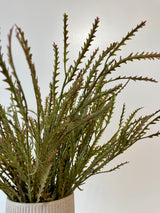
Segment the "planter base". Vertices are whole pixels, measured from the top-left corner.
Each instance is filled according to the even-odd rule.
[[[74,194],[72,194],[62,199],[49,202],[37,203],[24,203],[14,202],[7,199],[6,202],[6,213],[74,213]]]

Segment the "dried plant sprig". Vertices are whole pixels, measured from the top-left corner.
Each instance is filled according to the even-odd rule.
[[[69,36],[68,38],[68,28],[67,30],[68,24],[68,16],[65,12],[64,14],[64,20],[63,18],[64,24],[64,29],[63,33],[64,37],[64,54],[63,52],[64,56],[64,71],[66,76],[67,74],[67,69],[66,64],[69,59],[68,57],[67,59],[68,52],[69,54],[68,47],[69,45],[68,40]]]
[[[83,60],[86,56],[93,41],[99,24],[99,18],[95,19],[92,28],[77,57],[69,67],[69,54],[68,15],[64,13],[63,20],[64,23],[63,30],[64,39],[63,58],[64,78],[61,89],[59,85],[60,64],[59,49],[57,45],[53,42],[54,60],[53,75],[51,83],[49,85],[49,93],[45,100],[45,106],[42,105],[41,94],[35,67],[32,61],[32,56],[28,42],[21,28],[15,25],[15,29],[16,36],[23,50],[30,70],[37,107],[35,112],[30,110],[20,81],[17,74],[12,55],[12,36],[14,28],[11,29],[8,38],[8,61],[11,69],[11,73],[4,60],[1,47],[0,48],[0,70],[11,94],[11,102],[7,110],[0,105],[0,189],[4,191],[10,200],[21,202],[45,202],[62,198],[72,193],[76,188],[80,188],[88,178],[95,175],[114,171],[129,162],[121,163],[108,171],[103,168],[117,156],[125,151],[139,140],[159,136],[160,132],[149,132],[150,127],[160,121],[160,110],[137,118],[137,114],[141,108],[135,110],[125,119],[126,108],[124,103],[118,123],[118,127],[108,141],[103,144],[99,144],[100,139],[110,123],[112,123],[112,118],[116,109],[116,101],[117,97],[127,86],[132,81],[158,82],[155,79],[141,76],[124,76],[120,75],[112,77],[112,71],[116,73],[119,67],[123,64],[137,60],[142,60],[160,59],[160,53],[131,53],[126,57],[116,56],[117,51],[121,52],[121,47],[125,45],[146,22],[142,22],[133,29],[119,42],[113,42],[97,56],[99,49],[97,48],[93,51],[85,64],[83,64]],[[108,83],[112,82],[112,86]]]
[[[134,35],[135,37],[135,33],[139,31],[138,30],[142,28],[146,25],[146,21],[143,21],[139,24],[129,32],[128,33],[125,37],[123,37],[121,41],[117,43],[116,47],[111,51],[105,63],[106,65],[107,63],[110,58],[111,57],[116,55],[116,52],[121,50],[121,48],[120,50],[121,46],[126,45],[126,41],[131,40]]]
[[[89,50],[89,48],[95,37],[95,34],[97,30],[99,22],[99,18],[97,17],[94,22],[93,26],[89,34],[87,39],[86,40],[86,41],[81,49],[81,51],[79,51],[79,53],[78,57],[76,61],[74,61],[74,66],[70,66],[69,70],[69,74],[68,81],[69,82],[72,80],[76,73],[79,69],[78,66],[82,63],[82,59],[85,58],[86,51],[87,53]]]

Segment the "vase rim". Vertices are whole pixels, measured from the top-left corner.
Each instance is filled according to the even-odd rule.
[[[69,199],[69,200],[74,198],[74,193],[71,194],[65,197],[61,198],[57,200],[42,202],[30,202],[32,203],[18,202],[10,200],[7,196],[7,202],[21,206],[22,205],[27,205],[25,206],[30,205],[35,205],[35,204],[40,206],[41,205],[49,205],[53,203],[54,202],[55,203],[63,201],[62,200],[66,201],[65,200]]]

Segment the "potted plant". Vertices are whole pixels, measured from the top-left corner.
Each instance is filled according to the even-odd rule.
[[[114,42],[97,56],[99,49],[95,49],[90,55],[89,59],[84,64],[83,62],[94,38],[99,24],[99,18],[95,19],[93,26],[84,44],[79,52],[78,58],[74,60],[72,65],[68,66],[68,16],[64,13],[64,39],[63,62],[64,79],[61,89],[58,85],[59,80],[58,76],[60,72],[59,50],[57,45],[53,42],[54,58],[54,64],[53,77],[49,87],[49,93],[43,105],[35,67],[32,61],[32,55],[27,41],[21,28],[17,26],[11,29],[8,38],[8,55],[9,69],[3,57],[2,51],[0,48],[0,71],[8,87],[11,103],[7,109],[0,105],[0,188],[7,196],[6,213],[39,212],[46,213],[48,208],[51,212],[62,213],[70,213],[74,212],[74,190],[79,187],[90,177],[99,173],[113,171],[127,163],[126,161],[108,171],[103,170],[104,166],[117,156],[121,154],[135,143],[143,139],[159,136],[160,132],[148,133],[149,127],[160,120],[159,110],[148,115],[141,116],[137,118],[138,109],[131,113],[129,117],[125,120],[125,105],[123,105],[121,114],[118,121],[119,127],[106,143],[100,145],[98,141],[112,120],[116,99],[120,92],[128,85],[129,81],[143,81],[156,82],[156,80],[151,78],[139,76],[122,76],[112,77],[112,73],[114,72],[123,64],[137,60],[150,59],[160,59],[160,53],[130,53],[127,57],[117,56],[117,54],[126,43],[126,41],[131,39],[137,31],[145,25],[143,21],[133,29],[119,42]],[[24,52],[31,76],[32,80],[36,103],[36,112],[30,110],[20,81],[17,74],[13,59],[12,50],[12,36],[14,28],[18,40]]]

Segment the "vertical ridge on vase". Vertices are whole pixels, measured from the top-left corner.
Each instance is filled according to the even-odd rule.
[[[10,201],[11,200],[7,199],[6,204],[6,213],[74,213],[74,194],[72,194],[68,196],[59,200],[51,201],[52,202],[34,203],[22,203]]]

